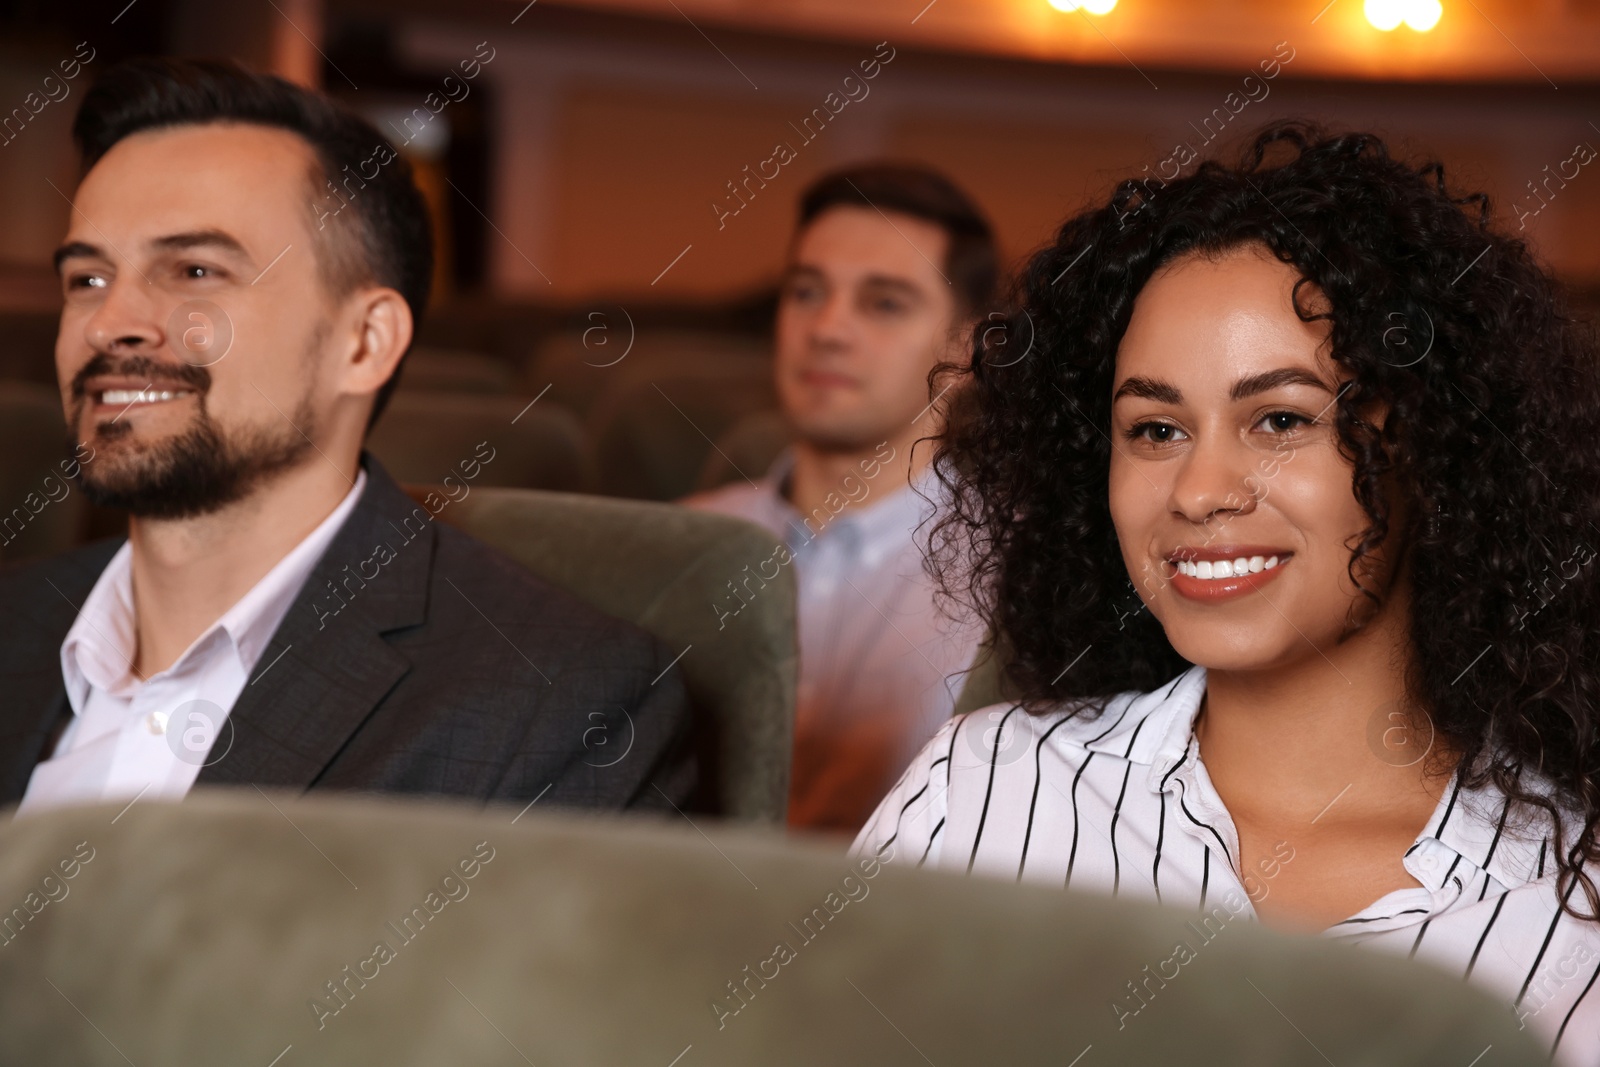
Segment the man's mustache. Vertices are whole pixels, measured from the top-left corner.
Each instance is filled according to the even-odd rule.
[[[158,382],[177,381],[199,393],[209,391],[211,376],[207,369],[183,362],[171,363],[140,355],[115,358],[100,352],[90,359],[75,375],[71,384],[71,393],[74,399],[82,399],[85,395],[85,382],[97,376],[123,376]]]

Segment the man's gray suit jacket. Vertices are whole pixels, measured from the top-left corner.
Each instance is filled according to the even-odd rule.
[[[556,589],[480,542],[436,520],[405,493],[371,456],[364,456],[368,479],[362,497],[297,596],[205,755],[196,786],[234,784],[293,790],[350,790],[600,809],[685,807],[698,787],[688,700],[670,651],[645,632]],[[0,805],[18,802],[50,739],[71,713],[60,667],[60,647],[83,602],[122,541],[114,539],[33,564],[0,569]]]

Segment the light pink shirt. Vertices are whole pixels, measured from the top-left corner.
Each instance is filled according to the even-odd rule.
[[[60,649],[66,694],[74,713],[51,757],[36,766],[17,812],[103,801],[184,797],[203,767],[224,757],[233,737],[226,718],[300,590],[359,500],[367,478],[362,470],[350,492],[333,511],[165,670],[140,681],[132,666],[137,647],[137,617],[131,578],[131,546],[124,543],[98,578]],[[269,663],[256,682],[272,669]]]
[[[951,618],[936,601],[935,587],[923,569],[924,524],[941,492],[931,466],[910,486],[886,462],[874,476],[862,475],[837,495],[838,513],[822,508],[802,517],[783,495],[794,455],[785,451],[759,485],[735,484],[685,499],[686,506],[752,520],[783,540],[792,555],[798,594],[799,678],[789,816],[790,825],[856,833],[915,753],[949,719],[982,637],[983,629],[972,617]],[[718,612],[743,610],[740,595],[730,591]]]

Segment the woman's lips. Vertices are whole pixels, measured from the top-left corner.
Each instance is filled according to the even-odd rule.
[[[1185,568],[1169,560],[1175,571],[1170,579],[1174,590],[1186,599],[1204,603],[1216,603],[1248,595],[1276,579],[1285,567],[1292,563],[1292,553],[1266,551],[1241,551],[1233,559],[1211,558],[1195,563],[1192,558],[1197,553],[1184,553],[1189,569],[1200,569],[1201,573],[1225,570],[1232,572],[1226,577],[1202,577],[1184,573]],[[1207,551],[1197,555],[1216,558],[1219,553]],[[1247,565],[1241,570],[1236,567],[1241,560]]]

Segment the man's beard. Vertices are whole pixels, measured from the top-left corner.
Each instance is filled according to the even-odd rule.
[[[86,498],[95,505],[126,511],[136,517],[167,520],[184,519],[212,513],[245,497],[261,483],[301,462],[312,448],[313,418],[309,393],[298,402],[291,422],[285,418],[278,433],[257,429],[243,435],[224,435],[211,417],[204,402],[211,377],[199,368],[184,368],[185,385],[195,388],[197,411],[192,424],[178,435],[152,444],[127,442],[134,429],[129,422],[102,422],[94,429],[91,444],[96,450],[95,459],[79,465],[77,481]],[[78,384],[90,375],[82,373],[74,384],[76,403],[74,427],[80,426],[83,397]],[[77,453],[76,431],[68,439],[69,452]],[[98,366],[84,369],[99,373]]]

